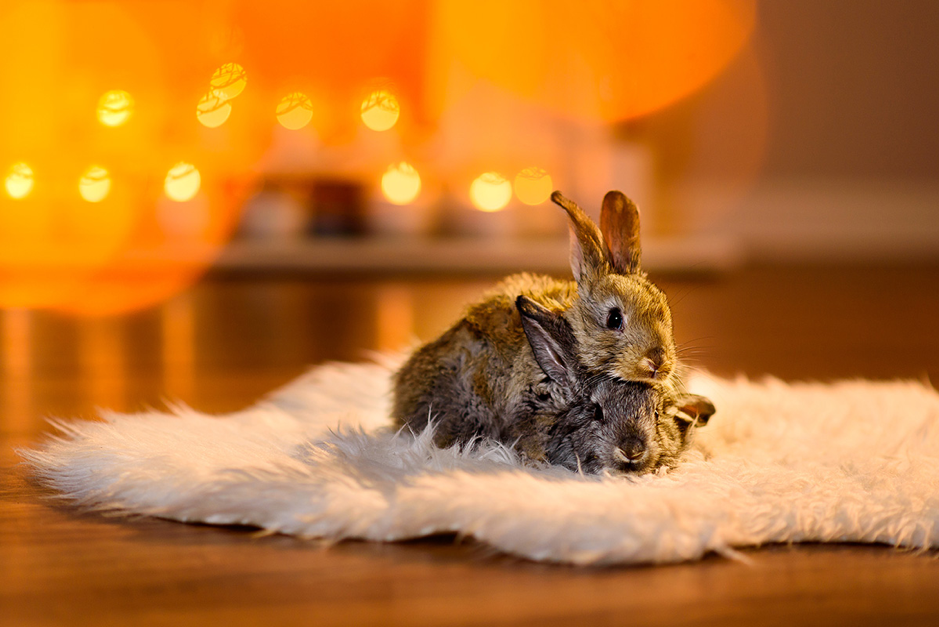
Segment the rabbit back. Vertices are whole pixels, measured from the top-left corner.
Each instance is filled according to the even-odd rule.
[[[431,420],[435,425],[435,441],[440,447],[465,442],[479,436],[505,441],[519,437],[519,426],[515,421],[524,393],[545,377],[533,357],[514,301],[521,293],[555,311],[566,310],[576,295],[576,285],[569,281],[561,281],[545,276],[523,273],[506,278],[467,309],[463,317],[438,338],[417,349],[394,376],[392,418],[398,426],[408,426],[414,433],[423,430]]]

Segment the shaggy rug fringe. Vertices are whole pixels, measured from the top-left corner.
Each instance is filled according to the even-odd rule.
[[[387,427],[390,377],[395,359],[373,364],[332,364],[317,368],[250,409],[216,418],[179,406],[170,413],[102,414],[103,421],[56,421],[60,433],[35,449],[19,451],[39,479],[59,491],[62,497],[83,507],[213,524],[242,524],[309,538],[393,541],[450,532],[473,537],[505,552],[536,560],[581,564],[662,563],[697,559],[710,552],[733,554],[734,548],[781,542],[866,542],[922,549],[939,547],[939,394],[922,383],[849,381],[831,385],[719,379],[701,373],[692,377],[691,390],[708,395],[719,409],[676,471],[632,478],[582,476],[558,468],[525,468],[510,449],[484,441],[464,450],[435,448],[430,433],[397,433]]]

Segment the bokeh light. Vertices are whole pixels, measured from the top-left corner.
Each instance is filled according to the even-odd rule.
[[[232,45],[214,54],[205,49],[203,19],[144,2],[33,2],[16,0],[0,4],[0,41],[7,52],[0,61],[0,245],[0,307],[44,308],[85,315],[104,315],[125,312],[155,304],[186,288],[203,275],[236,227],[243,195],[254,186],[252,166],[262,156],[270,129],[248,124],[254,85],[247,91],[243,69],[228,65],[210,85],[214,70],[227,61],[241,59]],[[208,91],[235,110],[220,128],[212,132],[193,120],[193,106]],[[168,226],[160,210],[169,205],[177,210],[177,222]],[[346,125],[356,129],[358,97]],[[205,23],[238,20],[228,15],[206,17]],[[183,160],[192,165],[169,167]]]
[[[512,184],[500,174],[495,172],[488,172],[481,175],[472,182],[470,189],[470,198],[474,206],[482,211],[493,212],[503,209],[510,201],[512,194]]]
[[[99,100],[97,112],[97,116],[100,122],[106,126],[113,127],[121,126],[129,119],[133,112],[134,106],[134,100],[128,92],[121,90],[111,90],[102,95]]]
[[[387,90],[373,91],[361,104],[361,118],[363,122],[369,129],[377,131],[384,131],[394,127],[400,115],[400,106],[396,97]]]
[[[434,65],[430,84],[447,84],[452,66],[460,67],[477,80],[489,82],[530,102],[574,118],[596,121],[615,121],[634,118],[659,110],[698,90],[721,72],[746,44],[756,23],[756,0],[661,0],[651,1],[581,0],[577,2],[543,2],[539,0],[475,0],[471,2],[436,2],[435,25],[443,34],[435,39],[432,56],[451,57],[453,62]],[[437,102],[440,107],[446,102],[442,96]]]
[[[32,190],[34,183],[34,175],[32,170],[25,162],[17,162],[11,167],[5,181],[5,186],[7,193],[11,198],[18,199],[26,197]]]
[[[196,112],[196,116],[200,123],[209,128],[215,128],[225,123],[229,117],[232,108],[230,103],[215,89],[202,97],[197,105]]]
[[[174,202],[165,198],[158,201],[156,207],[156,220],[165,235],[177,241],[191,241],[198,238],[207,229],[212,218],[211,213],[211,207],[207,194],[203,194],[189,202],[184,203]]]
[[[85,266],[93,269],[90,275],[79,277],[69,290],[56,292],[55,309],[75,314],[97,316],[124,313],[156,304],[186,289],[198,280],[210,266],[236,227],[245,194],[252,186],[251,182],[211,186],[212,177],[206,176],[197,194],[185,203],[176,202],[166,195],[153,200],[146,186],[116,185],[111,193],[116,201],[120,195],[131,202],[106,202],[76,208],[74,214],[86,233],[102,231],[104,235],[95,235],[95,251],[103,249],[94,263]],[[124,235],[118,240],[117,223],[125,223]],[[117,242],[108,249],[105,242]]]
[[[313,117],[313,107],[310,98],[300,92],[293,92],[284,97],[278,104],[276,108],[276,115],[279,123],[286,128],[292,130],[297,130],[307,125]]]
[[[200,188],[201,182],[201,177],[199,172],[194,165],[184,162],[179,162],[170,169],[166,176],[164,184],[164,189],[167,196],[171,199],[178,202],[184,202],[189,200],[194,197]]]
[[[382,191],[386,199],[395,204],[402,205],[412,202],[418,195],[421,189],[421,180],[419,174],[413,166],[405,162],[400,162],[389,167],[382,177],[381,184]]]
[[[516,196],[522,203],[529,205],[537,205],[546,201],[550,196],[553,190],[553,181],[551,177],[544,169],[537,167],[530,167],[524,169],[516,175],[514,183],[514,188]]]
[[[108,196],[111,188],[111,181],[109,173],[105,168],[98,166],[92,166],[88,168],[79,181],[79,192],[82,198],[89,202],[100,202]]]
[[[246,86],[247,80],[247,75],[243,67],[237,63],[227,63],[217,68],[210,80],[211,89],[223,100],[228,100],[237,96],[243,91]]]

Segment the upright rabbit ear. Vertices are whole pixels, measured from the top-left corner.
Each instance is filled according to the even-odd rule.
[[[595,224],[577,204],[563,196],[559,191],[554,191],[551,196],[552,201],[564,209],[570,218],[571,248],[571,255],[570,262],[574,278],[578,283],[593,281],[601,274],[607,264],[602,237],[600,231]]]
[[[569,324],[560,313],[553,312],[528,298],[520,295],[516,300],[516,306],[520,314],[523,328],[537,362],[546,375],[555,382],[570,387],[575,382],[577,365],[576,350],[576,339]]]
[[[614,190],[607,193],[603,200],[600,221],[600,228],[608,250],[610,264],[617,273],[624,274],[634,274],[640,272],[640,261],[641,257],[639,212],[636,204],[622,193]]]

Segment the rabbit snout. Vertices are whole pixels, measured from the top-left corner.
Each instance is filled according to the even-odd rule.
[[[632,415],[624,415],[618,422],[612,442],[608,465],[610,470],[628,473],[640,473],[653,463],[655,455],[654,432],[655,427],[652,415],[645,416],[643,411],[637,411],[634,407]]]
[[[646,444],[643,438],[633,436],[625,439],[621,443],[614,451],[614,458],[621,462],[628,464],[634,464],[640,462],[647,453],[647,449]]]
[[[642,469],[643,463],[649,454],[644,442],[637,438],[632,438],[614,449],[612,469],[621,472],[636,472]]]
[[[648,379],[656,379],[656,375],[662,371],[666,361],[666,353],[664,348],[660,346],[656,346],[648,351],[638,364],[638,369],[644,373]]]

